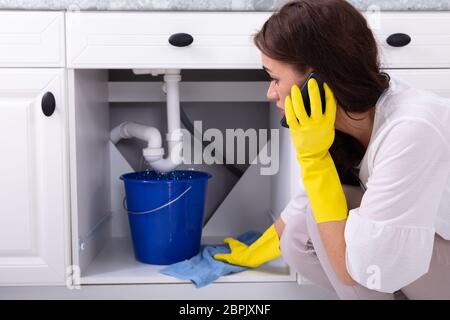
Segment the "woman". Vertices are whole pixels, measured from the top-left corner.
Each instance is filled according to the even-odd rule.
[[[450,298],[450,102],[431,93],[415,89],[401,79],[391,78],[380,70],[376,42],[364,18],[354,7],[342,0],[301,0],[288,3],[269,19],[255,37],[255,43],[262,53],[262,64],[272,78],[268,95],[285,114],[301,170],[301,191],[288,205],[274,224],[250,247],[232,239],[225,240],[230,246],[231,254],[216,255],[217,259],[244,266],[256,267],[282,254],[287,263],[300,274],[318,284],[333,290],[343,299],[393,299],[393,292],[403,292],[409,299]],[[312,71],[325,82],[326,106],[323,115],[319,86],[314,79],[307,82],[312,111],[307,114],[297,85],[302,85]],[[347,201],[341,184],[353,184],[352,174],[360,182],[365,191],[359,207],[348,210]]]

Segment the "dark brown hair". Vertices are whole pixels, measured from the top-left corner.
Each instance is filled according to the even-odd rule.
[[[384,90],[389,87],[389,76],[380,71],[377,45],[374,36],[362,14],[345,0],[295,0],[287,3],[267,20],[260,31],[254,37],[254,42],[258,49],[270,58],[290,64],[300,73],[305,73],[310,66],[329,86],[334,93],[338,103],[345,113],[364,113],[374,107]],[[353,167],[359,163],[366,149],[353,137],[337,130],[335,140],[330,150],[342,183],[351,184],[357,183],[354,177]]]

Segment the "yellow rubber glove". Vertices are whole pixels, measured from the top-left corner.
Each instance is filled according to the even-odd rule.
[[[301,168],[302,180],[309,199],[316,223],[345,220],[348,214],[347,202],[339,177],[329,150],[334,140],[335,134],[335,123],[337,103],[334,95],[325,82],[324,86],[326,106],[324,115],[322,111],[322,104],[318,85],[316,79],[309,79],[308,84],[308,90],[310,98],[311,117],[306,112],[300,90],[296,84],[291,88],[291,96],[287,96],[285,100],[285,113],[290,132],[296,151],[297,159]]]
[[[249,246],[233,238],[225,238],[223,243],[228,243],[231,253],[213,255],[215,259],[235,265],[254,268],[281,256],[281,252],[279,248],[279,237],[273,224],[272,226],[267,229],[260,238],[259,238]]]

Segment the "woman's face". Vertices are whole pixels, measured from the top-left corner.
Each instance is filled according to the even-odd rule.
[[[295,70],[293,66],[288,64],[271,58],[261,53],[261,59],[263,67],[272,79],[269,88],[267,92],[267,98],[271,101],[276,102],[276,106],[284,111],[284,101],[286,96],[290,95],[290,91],[292,86],[296,84],[300,87],[304,82],[311,71],[309,69],[307,73],[302,74]]]
[[[312,68],[308,68],[307,72],[303,74],[299,72],[291,65],[271,58],[261,53],[261,59],[263,67],[272,79],[267,94],[268,99],[275,102],[277,107],[283,110],[285,109],[284,102],[286,96],[290,95],[291,87],[296,83],[300,88],[304,83],[308,76],[313,70]],[[369,142],[373,123],[375,108],[372,108],[363,115],[364,123],[360,120],[354,121],[346,113],[341,110],[341,105],[337,105],[335,124],[335,128],[351,135],[360,141],[363,145],[367,146]],[[354,115],[359,118],[361,117],[361,113],[357,114]]]

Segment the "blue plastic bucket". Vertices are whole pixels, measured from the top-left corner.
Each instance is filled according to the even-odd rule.
[[[204,210],[207,183],[211,175],[205,172],[176,170],[165,174],[154,171],[147,171],[124,174],[120,178],[125,183],[126,203],[135,257],[139,261],[150,264],[166,265],[191,258],[199,252],[203,224]]]

